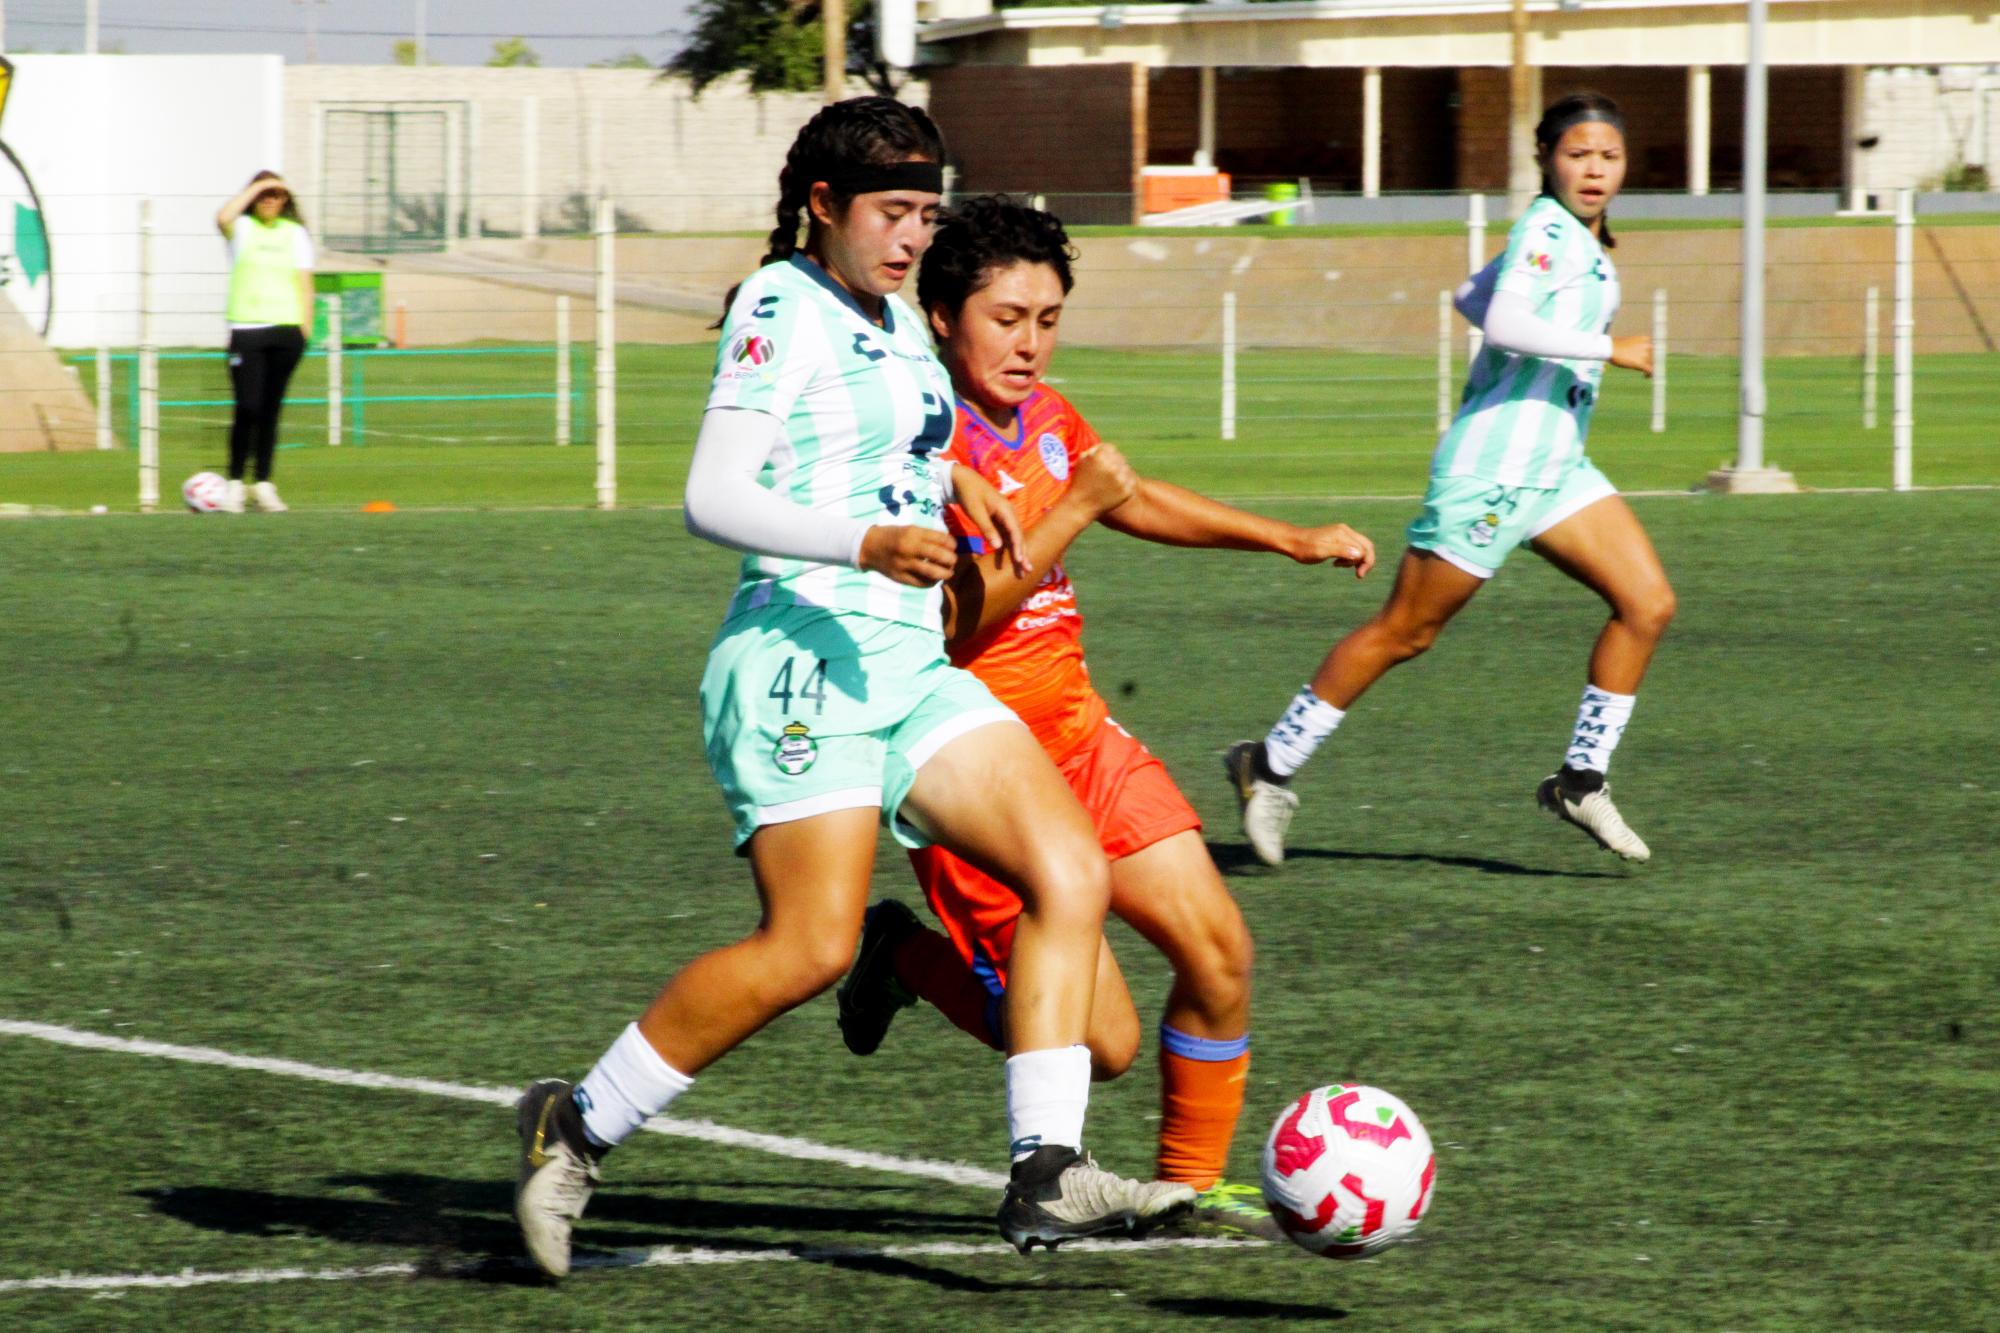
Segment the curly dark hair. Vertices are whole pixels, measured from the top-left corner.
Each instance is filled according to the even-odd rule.
[[[1073,288],[1072,262],[1079,257],[1059,219],[1051,213],[1031,207],[1005,194],[976,196],[950,207],[941,218],[918,275],[917,298],[926,312],[941,308],[956,315],[967,299],[990,282],[998,271],[1018,262],[1049,265],[1056,273],[1066,296]]]
[[[1564,133],[1576,124],[1591,120],[1607,122],[1623,134],[1625,130],[1623,114],[1616,101],[1605,95],[1589,90],[1566,95],[1549,106],[1535,128],[1535,139],[1538,149],[1544,156],[1541,193],[1554,198],[1558,197],[1548,159]],[[1615,248],[1616,242],[1612,233],[1607,212],[1600,220],[1600,242],[1606,250]]]
[[[907,161],[945,162],[945,148],[941,131],[923,110],[881,95],[846,99],[823,107],[799,130],[780,173],[776,220],[759,267],[788,258],[800,249],[802,224],[806,229],[805,243],[810,249],[815,226],[806,209],[813,184],[839,177],[845,169],[891,165]],[[733,286],[724,302],[724,318],[738,288]],[[844,206],[851,197],[835,190],[834,198]]]

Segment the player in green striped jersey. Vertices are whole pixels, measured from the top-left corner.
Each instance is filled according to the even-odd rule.
[[[953,389],[918,316],[896,295],[929,241],[942,194],[943,140],[924,112],[876,96],[835,103],[812,117],[789,150],[768,255],[727,301],[715,372],[685,496],[689,531],[745,552],[738,586],[710,652],[701,688],[705,745],[758,889],[763,916],[749,936],[684,966],[579,1083],[536,1081],[518,1103],[522,1152],[515,1207],[530,1257],[551,1276],[569,1270],[572,1228],[595,1184],[599,1159],[692,1087],[695,1076],[772,1020],[830,987],[845,973],[860,935],[880,821],[906,846],[942,845],[1018,887],[1024,901],[1007,1004],[1006,1087],[1013,1167],[999,1216],[1001,1233],[1020,1249],[1104,1232],[1140,1233],[1193,1204],[1187,1185],[1119,1178],[1081,1153],[1092,1060],[1086,1042],[1109,895],[1109,868],[1090,819],[1030,732],[980,682],[945,658],[938,585],[957,565],[943,510],[955,501],[990,544],[1022,565],[1022,532],[1009,507],[976,471],[939,458],[954,429]]]
[[[1544,190],[1512,228],[1504,254],[1460,288],[1457,308],[1486,332],[1454,420],[1436,448],[1423,511],[1407,530],[1409,545],[1386,606],[1335,646],[1265,739],[1232,746],[1226,762],[1241,804],[1245,833],[1259,859],[1277,865],[1298,797],[1287,784],[1357,698],[1391,668],[1422,653],[1514,549],[1524,544],[1603,598],[1612,612],[1593,649],[1575,728],[1561,767],[1538,787],[1538,803],[1622,857],[1643,862],[1651,853],[1612,804],[1605,774],[1652,656],[1675,611],[1673,591],[1644,528],[1583,449],[1606,363],[1652,374],[1651,339],[1609,336],[1620,294],[1606,213],[1626,173],[1624,125],[1615,103],[1596,94],[1576,94],[1551,105],[1536,130]]]

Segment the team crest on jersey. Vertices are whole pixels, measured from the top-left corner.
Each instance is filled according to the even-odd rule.
[[[769,363],[776,355],[775,344],[769,337],[753,333],[744,333],[735,340],[729,351],[729,360],[736,365],[750,367],[760,367]]]
[[[1473,546],[1483,548],[1491,545],[1496,540],[1500,519],[1497,514],[1489,512],[1473,523],[1468,531],[1467,538]]]
[[[1058,483],[1068,478],[1070,467],[1066,449],[1061,438],[1053,433],[1045,433],[1038,439],[1038,450],[1047,471]]]
[[[818,753],[817,743],[809,736],[809,728],[804,723],[792,722],[783,729],[783,733],[774,750],[774,761],[780,770],[790,776],[798,776],[810,769],[816,761]]]

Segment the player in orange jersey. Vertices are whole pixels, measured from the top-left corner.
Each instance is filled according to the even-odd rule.
[[[1201,1213],[1228,1226],[1263,1231],[1269,1218],[1252,1188],[1221,1183],[1247,1077],[1251,941],[1239,910],[1206,850],[1197,816],[1159,760],[1111,718],[1085,667],[1075,593],[1060,561],[1071,541],[1093,522],[1164,545],[1277,552],[1305,564],[1333,561],[1365,574],[1375,561],[1372,543],[1343,524],[1304,528],[1235,509],[1168,483],[1140,478],[1063,397],[1043,382],[1072,277],[1069,241],[1056,217],[998,196],[970,199],[939,225],[919,278],[919,294],[958,397],[953,453],[1007,496],[1028,531],[1029,576],[979,557],[968,525],[955,526],[968,550],[947,592],[947,644],[953,662],[972,671],[1031,728],[1092,817],[1113,872],[1112,909],[1165,954],[1175,974],[1160,1028],[1163,1108],[1157,1175],[1202,1189]],[[1000,1009],[1020,897],[984,871],[939,849],[912,854],[920,883],[945,932],[932,931],[893,899],[871,907],[857,963],[839,993],[842,1037],[857,1055],[875,1051],[897,1011],[922,997],[970,1034],[1001,1049]],[[1134,1061],[1140,1042],[1140,1020],[1108,948],[1101,956],[1089,1042],[1097,1078],[1115,1077]]]

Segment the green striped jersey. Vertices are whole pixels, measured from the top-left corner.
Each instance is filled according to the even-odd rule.
[[[708,406],[769,413],[784,426],[784,439],[760,472],[758,482],[801,506],[881,525],[914,525],[944,531],[943,480],[950,461],[933,458],[950,443],[954,419],[953,390],[920,318],[898,297],[883,297],[881,325],[868,319],[851,294],[802,254],[761,267],[738,291],[723,326]],[[727,616],[767,606],[811,605],[935,629],[941,626],[940,590],[905,586],[877,573],[841,566],[748,553]]]
[[[1457,415],[1437,446],[1431,470],[1434,477],[1470,476],[1510,486],[1553,488],[1583,455],[1590,417],[1606,362],[1544,358],[1506,352],[1487,345],[1473,361]],[[1591,333],[1607,333],[1620,305],[1620,288],[1614,264],[1590,229],[1553,198],[1543,195],[1514,223],[1504,254],[1494,264],[1493,291],[1519,293],[1531,302],[1538,317],[1560,328]]]

